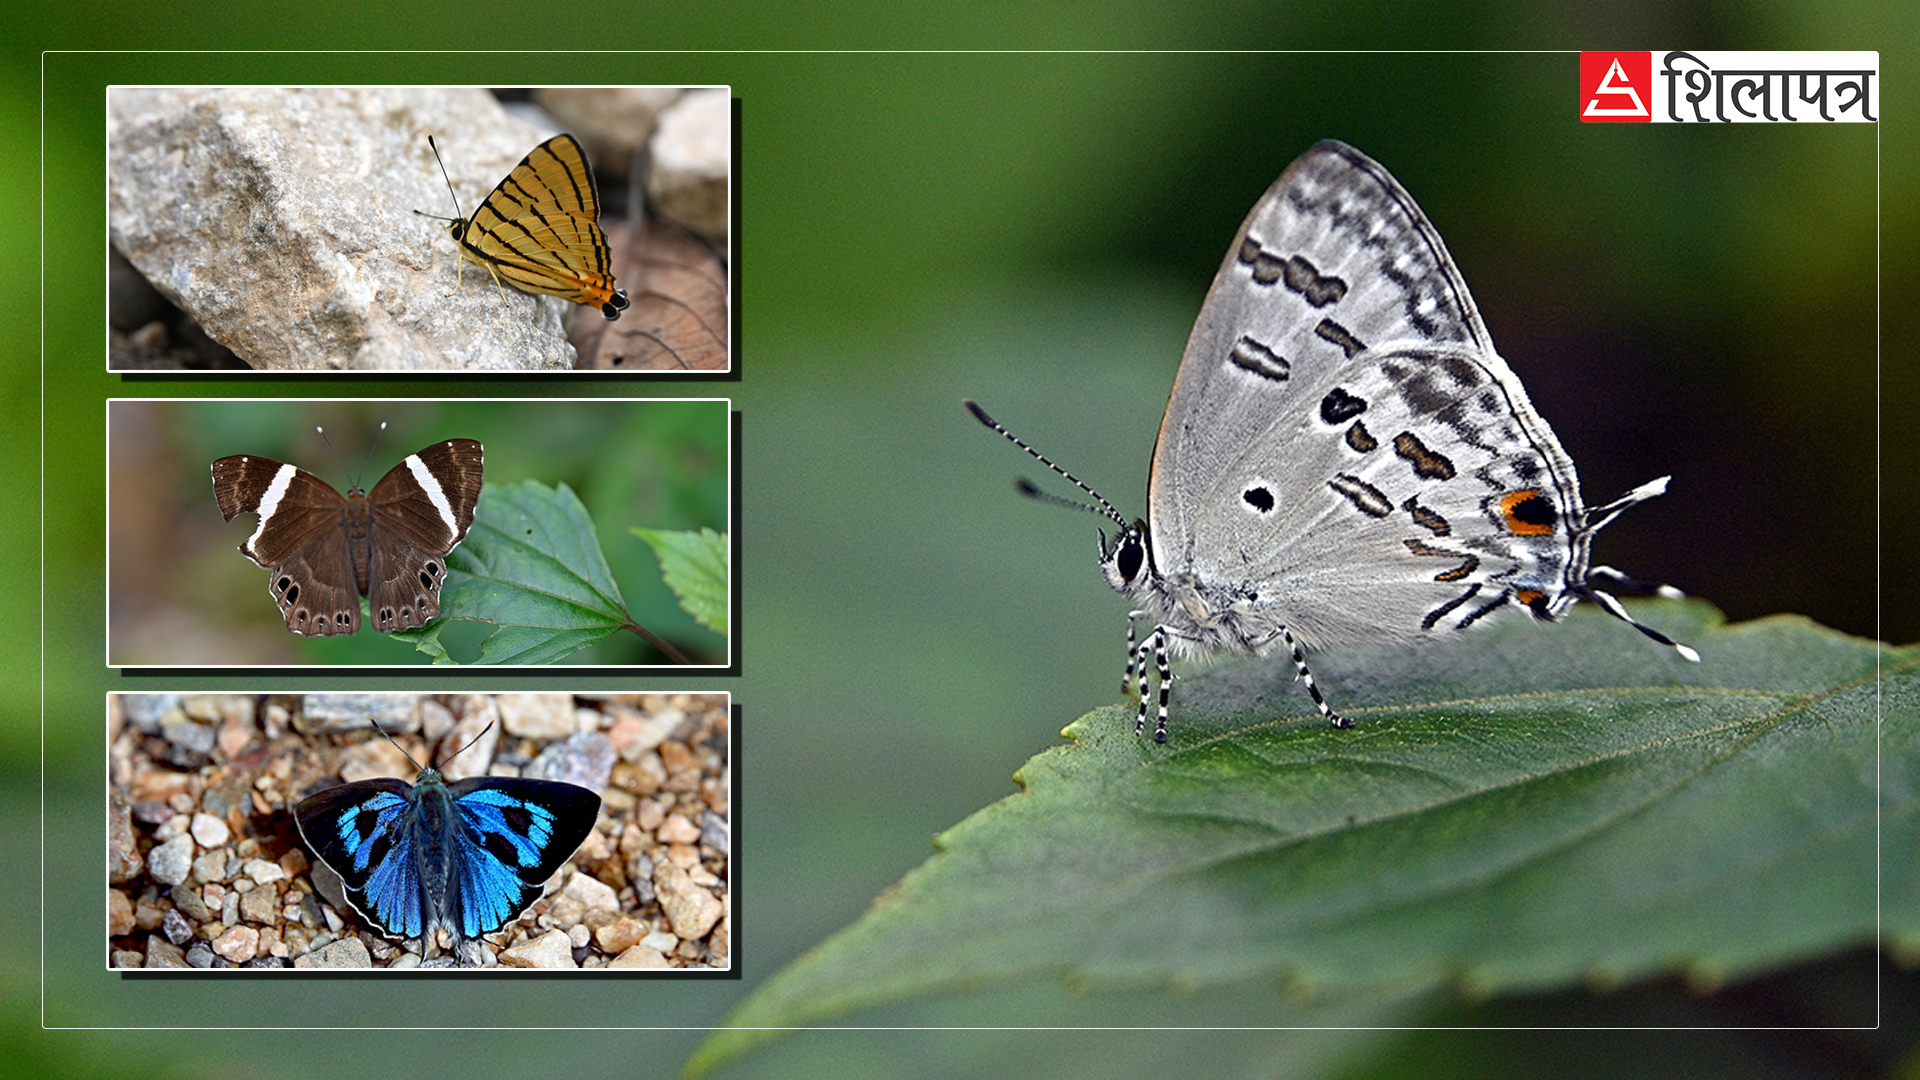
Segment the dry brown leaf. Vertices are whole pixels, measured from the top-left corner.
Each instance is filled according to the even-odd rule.
[[[729,364],[727,271],[723,262],[702,242],[673,225],[650,218],[635,225],[623,225],[608,232],[619,282],[627,291],[631,305],[618,320],[581,327],[574,338],[581,369],[623,371],[727,371]]]

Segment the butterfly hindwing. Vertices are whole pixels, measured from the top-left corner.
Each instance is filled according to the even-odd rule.
[[[340,876],[349,904],[370,922],[391,933],[408,938],[420,937],[427,926],[417,874],[414,838],[413,786],[395,777],[356,781],[324,790],[302,801],[295,809],[296,823],[309,848]]]

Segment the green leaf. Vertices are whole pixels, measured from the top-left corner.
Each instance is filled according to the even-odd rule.
[[[728,536],[705,527],[697,532],[656,530],[634,527],[630,530],[651,546],[660,562],[665,583],[675,592],[682,607],[699,622],[724,635],[728,632],[727,618],[729,557]]]
[[[624,601],[601,550],[591,518],[573,491],[564,482],[556,490],[529,479],[516,484],[484,486],[468,536],[447,558],[447,581],[442,594],[443,618],[480,620],[500,626],[482,645],[481,663],[553,663],[618,631],[628,622]],[[436,663],[452,661],[438,639],[444,620],[406,635],[417,647],[436,656]]]
[[[1703,655],[1695,666],[1588,609],[1555,626],[1514,620],[1420,650],[1356,650],[1314,654],[1315,677],[1356,725],[1340,731],[1321,724],[1284,658],[1229,663],[1179,681],[1169,745],[1135,738],[1132,705],[1096,709],[1066,729],[1071,743],[1036,755],[1015,776],[1025,790],[980,811],[936,839],[936,854],[877,900],[865,915],[759,986],[697,1054],[689,1071],[700,1072],[771,1036],[759,1028],[814,1024],[874,1005],[983,985],[1057,981],[1085,990],[1162,985],[1190,992],[1249,982],[1284,989],[1286,1000],[1451,987],[1473,995],[1614,983],[1675,972],[1702,988],[1873,938],[1876,928],[1877,847],[1887,853],[1885,928],[1897,940],[1920,945],[1920,648],[1887,649],[1786,616],[1725,628],[1706,604],[1666,602],[1639,609]]]

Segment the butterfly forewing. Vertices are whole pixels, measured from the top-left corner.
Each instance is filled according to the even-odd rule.
[[[465,255],[524,290],[560,296],[574,302],[598,307],[611,320],[629,305],[625,293],[616,287],[606,237],[598,223],[600,209],[595,179],[578,141],[563,133],[538,146],[511,171],[465,223],[454,223],[455,235]]]
[[[1163,537],[1186,536],[1198,508],[1212,496],[1213,472],[1187,463],[1232,460],[1255,446],[1272,445],[1267,428],[1293,422],[1309,404],[1298,389],[1367,349],[1392,342],[1457,343],[1493,351],[1474,304],[1435,229],[1400,185],[1379,165],[1347,145],[1328,140],[1297,158],[1253,207],[1221,265],[1194,327],[1168,403],[1156,449],[1149,494],[1156,555],[1163,564],[1180,556],[1161,547]]]

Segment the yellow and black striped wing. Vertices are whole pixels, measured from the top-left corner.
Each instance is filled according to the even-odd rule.
[[[607,319],[614,319],[629,305],[625,292],[616,286],[606,236],[598,224],[599,198],[592,171],[576,138],[563,132],[536,147],[507,175],[467,221],[456,221],[451,228],[464,258],[472,259],[524,291],[560,296],[573,302],[598,307]]]

